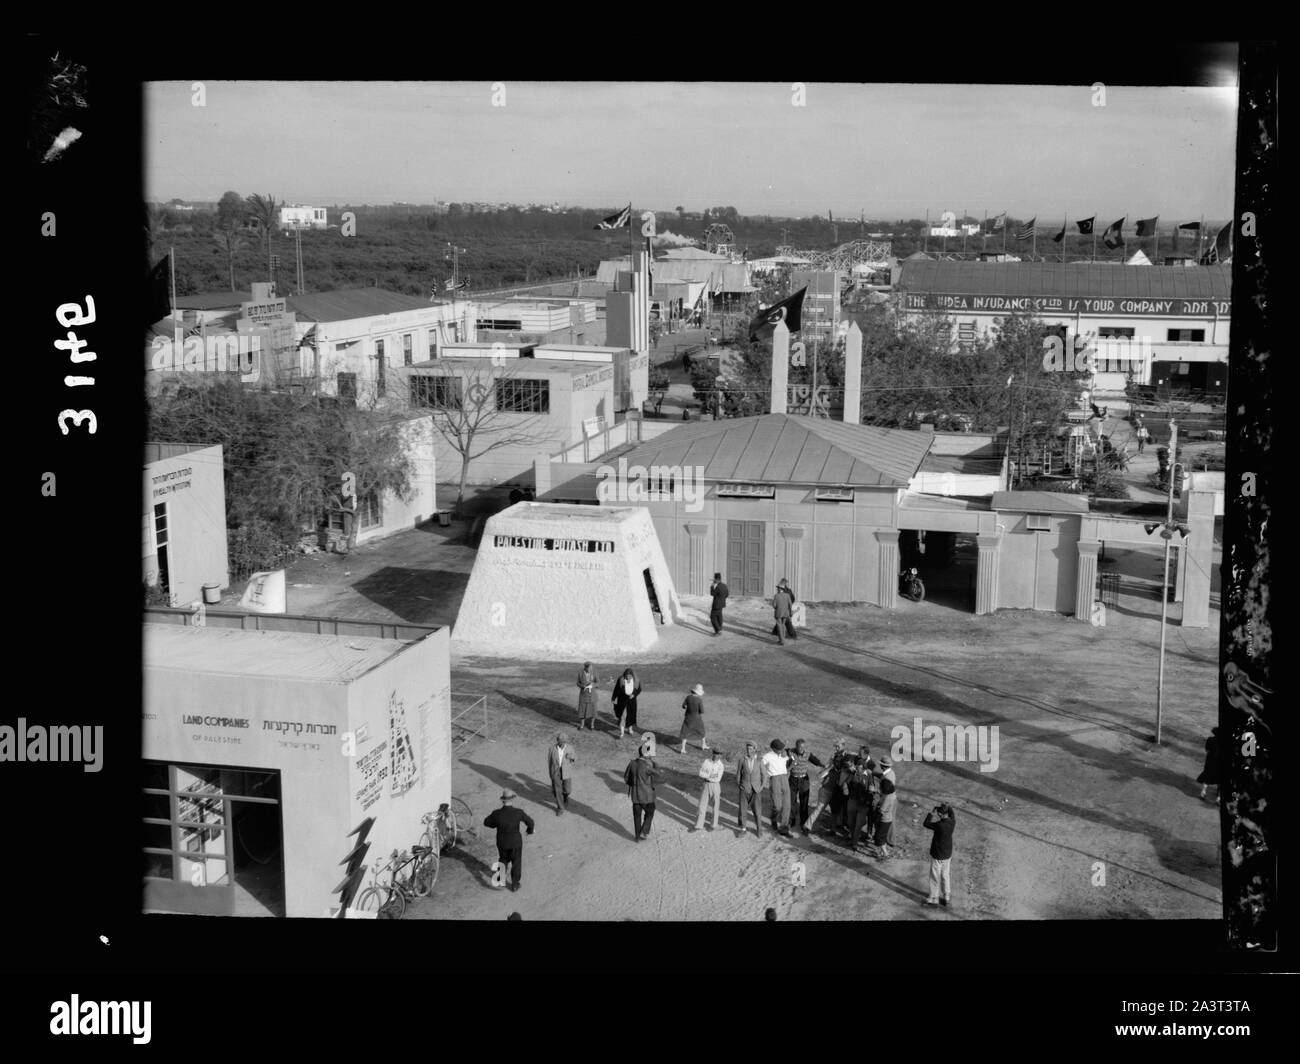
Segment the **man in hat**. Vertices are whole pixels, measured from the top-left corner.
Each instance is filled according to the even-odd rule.
[[[556,815],[561,816],[568,806],[571,789],[572,767],[575,762],[575,753],[566,733],[561,731],[557,734],[555,743],[548,751],[548,770],[556,803]]]
[[[801,738],[797,740],[793,751],[787,752],[787,765],[790,777],[792,816],[791,824],[797,823],[803,835],[809,834],[808,820],[811,795],[811,766],[823,768],[823,763],[809,751],[807,741]]]
[[[723,627],[723,611],[726,605],[729,594],[729,589],[723,581],[720,573],[715,573],[710,588],[711,602],[710,620],[715,636],[721,634]]]
[[[708,804],[711,798],[713,805],[712,829],[716,830],[718,826],[721,796],[721,782],[724,772],[724,766],[721,753],[716,749],[711,749],[702,764],[698,774],[704,782],[699,801],[695,831],[703,830]]]
[[[811,831],[825,808],[829,805],[832,815],[832,830],[837,827],[844,797],[840,787],[840,773],[847,759],[846,741],[842,738],[836,738],[829,766],[821,774],[816,808],[805,820],[803,826],[806,831]]]
[[[879,761],[880,773],[880,804],[876,813],[874,833],[874,840],[880,858],[887,859],[891,856],[890,847],[893,843],[893,828],[897,799],[897,785],[891,759],[887,756],[882,756]]]
[[[489,814],[484,821],[484,826],[495,829],[497,833],[496,839],[499,859],[503,867],[509,866],[511,871],[511,891],[518,891],[521,885],[523,840],[520,831],[520,823],[527,824],[527,834],[534,834],[535,822],[525,813],[511,804],[516,798],[515,793],[507,788],[501,795],[502,807]]]
[[[955,825],[955,812],[949,803],[939,803],[924,820],[924,826],[933,832],[930,854],[929,893],[926,904],[947,907],[951,899],[950,866],[953,849],[953,833]]]
[[[638,752],[638,757],[627,765],[624,776],[632,803],[634,831],[637,843],[648,837],[655,812],[656,786],[657,773],[654,762],[649,759],[642,750]]]
[[[772,806],[771,821],[773,830],[782,836],[789,837],[793,834],[789,831],[790,801],[789,778],[784,745],[780,739],[774,739],[770,744],[770,750],[762,757],[763,773],[768,783]]]
[[[756,827],[756,833],[761,839],[761,800],[764,784],[763,765],[762,760],[758,757],[756,744],[752,741],[745,743],[745,751],[737,763],[737,775],[739,791],[738,826],[743,833],[746,828],[746,810],[752,811]]]
[[[791,624],[792,611],[794,602],[793,597],[783,579],[778,585],[772,602],[774,613],[775,624],[774,631],[780,645],[785,645],[785,633],[787,626]],[[790,632],[793,638],[793,629],[791,625]]]

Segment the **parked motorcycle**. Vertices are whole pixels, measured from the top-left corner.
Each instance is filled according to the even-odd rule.
[[[899,591],[903,596],[911,601],[918,602],[925,598],[925,589],[924,584],[918,574],[918,569],[914,568],[904,568],[900,575]]]

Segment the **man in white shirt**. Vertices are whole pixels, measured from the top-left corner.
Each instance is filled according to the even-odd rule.
[[[568,806],[571,792],[573,765],[576,759],[573,748],[569,743],[568,737],[563,731],[556,735],[556,742],[550,749],[548,755],[548,770],[556,803],[556,815],[560,817]]]
[[[763,774],[768,782],[772,804],[772,828],[779,834],[786,837],[792,836],[788,826],[790,811],[790,798],[789,779],[784,744],[780,739],[774,739],[770,745],[770,751],[762,756]]]
[[[720,752],[715,748],[710,751],[708,757],[703,761],[699,773],[704,782],[699,800],[697,820],[695,830],[703,830],[709,800],[711,797],[713,805],[712,830],[716,830],[718,826],[721,794],[721,782],[724,771],[724,765]]]

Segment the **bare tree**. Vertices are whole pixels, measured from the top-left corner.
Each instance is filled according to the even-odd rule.
[[[434,427],[460,458],[461,466],[455,512],[460,516],[472,462],[496,450],[507,447],[536,445],[544,440],[545,414],[549,413],[549,382],[520,376],[520,367],[494,365],[492,359],[474,359],[482,365],[448,363],[451,372],[443,376],[410,375],[412,406],[431,408]]]

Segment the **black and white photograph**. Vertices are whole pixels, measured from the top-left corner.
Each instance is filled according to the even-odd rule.
[[[26,171],[68,199],[95,194],[89,174],[139,130],[139,161],[96,254],[125,303],[48,268],[32,292],[29,332],[47,347],[36,436],[44,507],[85,561],[59,576],[64,623],[85,608],[121,643],[122,687],[64,663],[106,701],[8,711],[0,753],[29,789],[75,786],[114,837],[113,919],[156,944],[196,926],[205,948],[293,925],[293,942],[423,942],[513,920],[578,934],[582,943],[667,929],[739,944],[749,921],[794,923],[821,942],[918,935],[940,971],[947,937],[1106,940],[1127,928],[1205,934],[1220,959],[1275,954],[1280,916],[1269,536],[1274,426],[1264,251],[1276,166],[1276,47],[1188,42],[1157,70],[1073,63],[1006,83],[990,69],[854,80],[418,78],[241,76],[185,75],[176,55],[99,102],[94,63],[33,37]],[[61,233],[96,209],[61,217],[32,194],[38,225]],[[122,99],[139,106],[123,130],[112,121]]]

